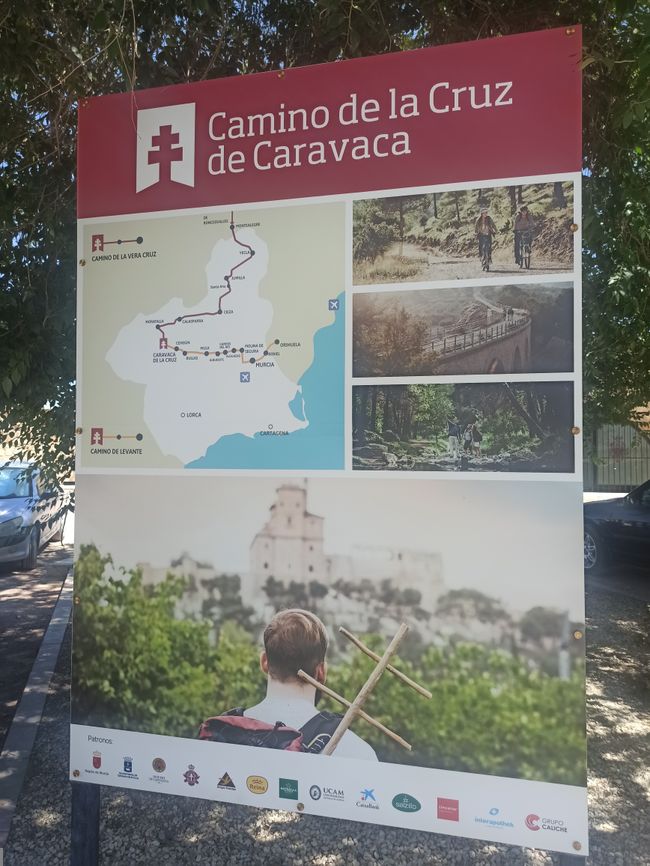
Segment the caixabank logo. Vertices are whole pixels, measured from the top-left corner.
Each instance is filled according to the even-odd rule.
[[[159,183],[174,182],[191,187],[195,186],[195,103],[186,103],[170,106],[137,110],[136,177],[136,193],[140,192]]]

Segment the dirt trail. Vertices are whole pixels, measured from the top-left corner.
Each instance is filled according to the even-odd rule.
[[[531,265],[529,270],[521,268],[514,263],[514,255],[511,248],[495,247],[492,254],[493,260],[489,273],[483,271],[478,255],[467,258],[438,253],[421,248],[414,244],[404,243],[402,256],[408,265],[410,259],[419,264],[418,273],[409,277],[407,281],[412,282],[475,278],[506,275],[529,275],[554,272],[565,273],[571,270],[571,265],[558,260],[539,258],[533,246]],[[390,272],[396,270],[395,265],[399,257],[399,244],[396,244],[374,262],[373,270]],[[373,279],[364,279],[363,282],[371,283]],[[390,279],[383,279],[379,282],[390,282]],[[397,277],[395,282],[405,282]]]

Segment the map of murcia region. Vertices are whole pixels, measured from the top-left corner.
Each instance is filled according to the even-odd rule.
[[[343,469],[344,289],[344,212],[337,203],[246,211],[231,210],[208,214],[96,224],[85,227],[86,266],[82,297],[83,345],[82,405],[83,437],[82,466],[213,469]]]

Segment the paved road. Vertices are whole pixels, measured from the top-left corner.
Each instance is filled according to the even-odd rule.
[[[5,565],[0,566],[0,664],[0,750],[40,646],[41,641],[49,622],[63,582],[72,562],[72,545],[52,542],[40,554],[37,568],[31,572],[18,572]]]
[[[590,575],[586,577],[585,582],[587,593],[591,589],[601,591],[605,591],[650,603],[650,568],[645,568],[636,564],[620,563],[607,567],[600,575]]]

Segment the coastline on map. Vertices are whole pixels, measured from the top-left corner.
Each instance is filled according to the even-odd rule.
[[[246,468],[252,461],[247,457],[250,442],[268,447],[253,436],[263,430],[279,440],[311,423],[312,410],[302,406],[301,387],[308,392],[314,347],[328,332],[314,336],[335,321],[335,300],[345,286],[345,208],[342,201],[243,209],[218,208],[202,213],[85,224],[82,239],[88,257],[80,287],[81,367],[78,384],[80,408],[79,462],[83,468],[181,469],[202,458],[218,440],[239,435],[248,444],[240,449]],[[323,443],[315,439],[310,454],[307,440],[299,457],[279,465],[298,470],[319,466],[336,469],[342,465],[343,433],[322,426]],[[296,250],[302,255],[300,271],[296,272]],[[105,250],[97,254],[90,250],[103,243]],[[125,246],[124,238],[140,239]]]
[[[571,283],[543,283],[537,284],[448,288],[391,292],[357,292],[353,297],[353,376],[360,377],[447,375],[494,373],[549,373],[573,371],[573,295]]]
[[[566,273],[573,270],[573,184],[567,180],[557,182],[475,188],[433,193],[373,198],[355,201],[353,231],[353,279],[354,285],[436,281],[509,275]],[[514,232],[524,226],[526,234],[517,236],[525,242],[523,254]],[[489,238],[487,248],[479,244],[479,234]],[[526,218],[521,220],[523,207],[528,208]],[[487,259],[482,259],[485,248]]]
[[[292,412],[298,420],[306,420],[308,426],[285,435],[269,435],[263,430],[251,437],[238,434],[226,436],[208,448],[205,456],[186,465],[188,469],[222,468],[265,469],[344,469],[344,347],[345,325],[345,292],[337,295],[338,305],[334,322],[318,330],[314,337],[314,354],[312,363],[299,380],[296,395],[289,405]]]
[[[362,385],[353,387],[353,469],[362,471],[497,472],[542,473],[573,473],[575,465],[573,382],[560,381],[550,382],[495,382],[464,384],[438,384]]]

